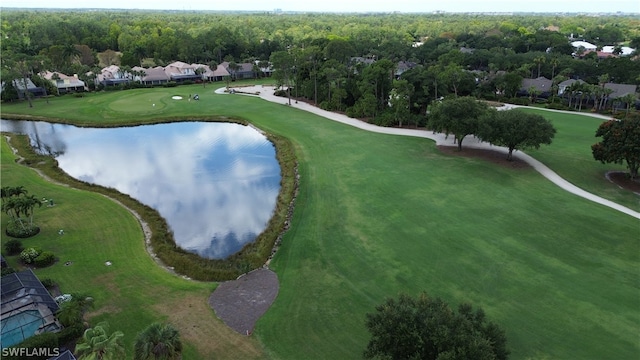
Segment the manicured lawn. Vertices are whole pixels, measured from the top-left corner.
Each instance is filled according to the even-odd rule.
[[[602,139],[595,137],[596,130],[604,120],[598,118],[577,114],[572,114],[530,109],[526,108],[522,110],[538,113],[551,121],[558,131],[551,145],[542,147],[537,150],[530,150],[526,152],[551,168],[562,177],[588,191],[640,212],[640,196],[629,196],[629,192],[613,186],[605,177],[607,171],[620,171],[629,172],[625,164],[603,164],[593,159],[591,146]]]
[[[364,326],[365,315],[385,298],[403,292],[414,295],[423,290],[457,304],[466,301],[482,307],[490,318],[505,328],[513,358],[578,358],[582,359],[635,358],[640,352],[637,336],[640,330],[640,253],[638,220],[562,191],[534,171],[506,169],[486,162],[441,154],[430,140],[368,133],[294,109],[239,95],[213,95],[214,87],[189,86],[170,89],[139,90],[51,100],[49,105],[39,101],[32,110],[23,104],[2,106],[3,113],[20,113],[102,125],[167,118],[197,118],[217,115],[245,118],[265,130],[289,137],[296,144],[302,181],[292,224],[272,265],[280,280],[280,292],[274,305],[259,322],[253,338],[233,337],[208,309],[201,318],[210,326],[197,332],[208,340],[192,339],[189,359],[215,339],[219,346],[214,356],[237,358],[261,355],[286,359],[359,359],[369,337]],[[60,199],[56,207],[36,210],[37,220],[61,246],[54,250],[63,259],[74,259],[74,266],[38,270],[46,277],[61,278],[60,282],[92,290],[99,302],[97,319],[108,319],[114,328],[126,328],[133,322],[140,330],[152,319],[191,314],[190,305],[204,304],[214,285],[183,281],[156,267],[143,249],[141,233],[132,217],[102,197],[48,184],[24,169],[25,175],[14,179],[37,195]],[[7,169],[6,150],[3,146],[2,186],[18,166]],[[171,94],[187,96],[199,92],[201,101],[170,101]],[[140,103],[142,95],[157,103],[148,113]],[[572,140],[559,125],[555,142]],[[88,241],[117,242],[114,246],[86,246]],[[583,171],[592,172],[597,161],[583,162]],[[634,202],[635,194],[621,193],[622,202]],[[76,235],[72,250],[62,245]],[[560,173],[561,161],[548,165]],[[45,231],[28,242],[44,240]],[[107,258],[115,263],[110,269],[103,265]],[[65,236],[56,235],[59,227],[65,227]],[[590,123],[584,134],[596,132]],[[67,205],[64,215],[53,213]],[[83,263],[91,269],[78,270]]]

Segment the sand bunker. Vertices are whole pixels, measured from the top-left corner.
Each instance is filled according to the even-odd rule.
[[[172,96],[172,99],[176,100],[180,100],[184,98],[181,96]]]

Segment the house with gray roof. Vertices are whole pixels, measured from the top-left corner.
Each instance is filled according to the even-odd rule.
[[[54,72],[46,71],[43,76],[44,78],[48,80],[55,85],[57,89],[59,94],[63,94],[76,92],[80,92],[89,91],[84,81],[80,80],[76,74],[69,76],[59,72]]]
[[[578,79],[579,80],[574,79],[570,79],[562,82],[558,84],[558,96],[562,96],[566,91],[569,87],[570,87],[575,83],[581,83],[579,84],[586,83],[582,80]]]
[[[55,316],[60,307],[32,270],[28,270],[14,273],[3,276],[0,280],[1,285],[0,318],[2,325],[2,331],[0,337],[1,348],[11,347],[35,335],[47,332],[57,332],[61,330],[62,326]]]
[[[396,66],[395,72],[394,74],[396,78],[398,78],[405,72],[417,66],[417,63],[413,62],[405,61],[399,61]]]
[[[231,75],[235,79],[248,79],[257,77],[257,73],[254,69],[254,63],[237,63],[238,69],[232,69],[229,67],[230,63],[226,61],[221,64]]]
[[[170,77],[166,73],[164,67],[157,66],[157,67],[145,69],[143,70],[145,74],[140,80],[142,84],[149,85],[157,85],[164,84],[170,81]]]
[[[522,80],[522,83],[518,95],[523,96],[529,96],[529,89],[534,88],[539,93],[538,97],[545,98],[551,96],[552,92],[552,80],[548,79],[545,77],[539,77],[534,79],[527,78]]]
[[[636,85],[628,84],[605,83],[604,88],[607,89],[611,89],[613,92],[609,95],[609,99],[616,99],[621,98],[629,94],[636,95],[637,87]]]
[[[225,77],[229,76],[231,75],[227,69],[221,64],[220,64],[218,65],[217,65],[216,69],[213,70],[208,66],[205,67],[205,73],[203,73],[203,76],[206,80],[211,81],[223,81]]]
[[[28,91],[31,95],[31,97],[39,97],[47,95],[46,93],[46,89],[42,87],[36,86],[30,78],[26,78],[26,86],[25,83],[25,79],[21,78],[19,79],[15,79],[11,81],[11,83],[15,89],[18,95],[18,99],[25,99],[25,92]],[[0,92],[4,91],[6,85],[3,81],[0,85]]]

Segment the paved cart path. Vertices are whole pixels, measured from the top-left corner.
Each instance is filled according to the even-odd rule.
[[[451,146],[456,146],[453,142],[452,137],[447,138],[444,134],[423,130],[382,127],[366,123],[360,120],[354,119],[342,114],[324,110],[304,102],[296,102],[292,100],[290,106],[313,113],[326,118],[368,131],[387,134],[428,138],[435,141],[436,145]],[[576,195],[640,219],[640,213],[631,209],[583,190],[564,179],[539,161],[521,151],[517,151],[512,155],[530,164],[537,171],[553,183],[565,190]],[[286,105],[290,102],[288,98],[275,96],[275,86],[255,86],[232,88],[236,94],[249,94],[256,95],[265,100]],[[489,149],[507,154],[509,149],[483,142],[472,136],[467,136],[462,140],[465,147],[485,149]],[[216,90],[217,94],[227,94],[224,87]],[[611,118],[597,114],[592,115],[604,119]],[[505,105],[505,108],[515,108],[515,105]]]

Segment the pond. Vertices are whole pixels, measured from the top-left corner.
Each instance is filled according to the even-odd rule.
[[[280,169],[273,144],[261,133],[252,127],[231,123],[187,122],[115,128],[80,128],[75,126],[40,122],[0,120],[2,131],[27,134],[37,152],[54,156],[63,170],[76,179],[116,189],[157,210],[166,220],[174,234],[175,241],[182,248],[208,259],[223,259],[233,254],[252,241],[264,230],[273,213],[280,188]]]

